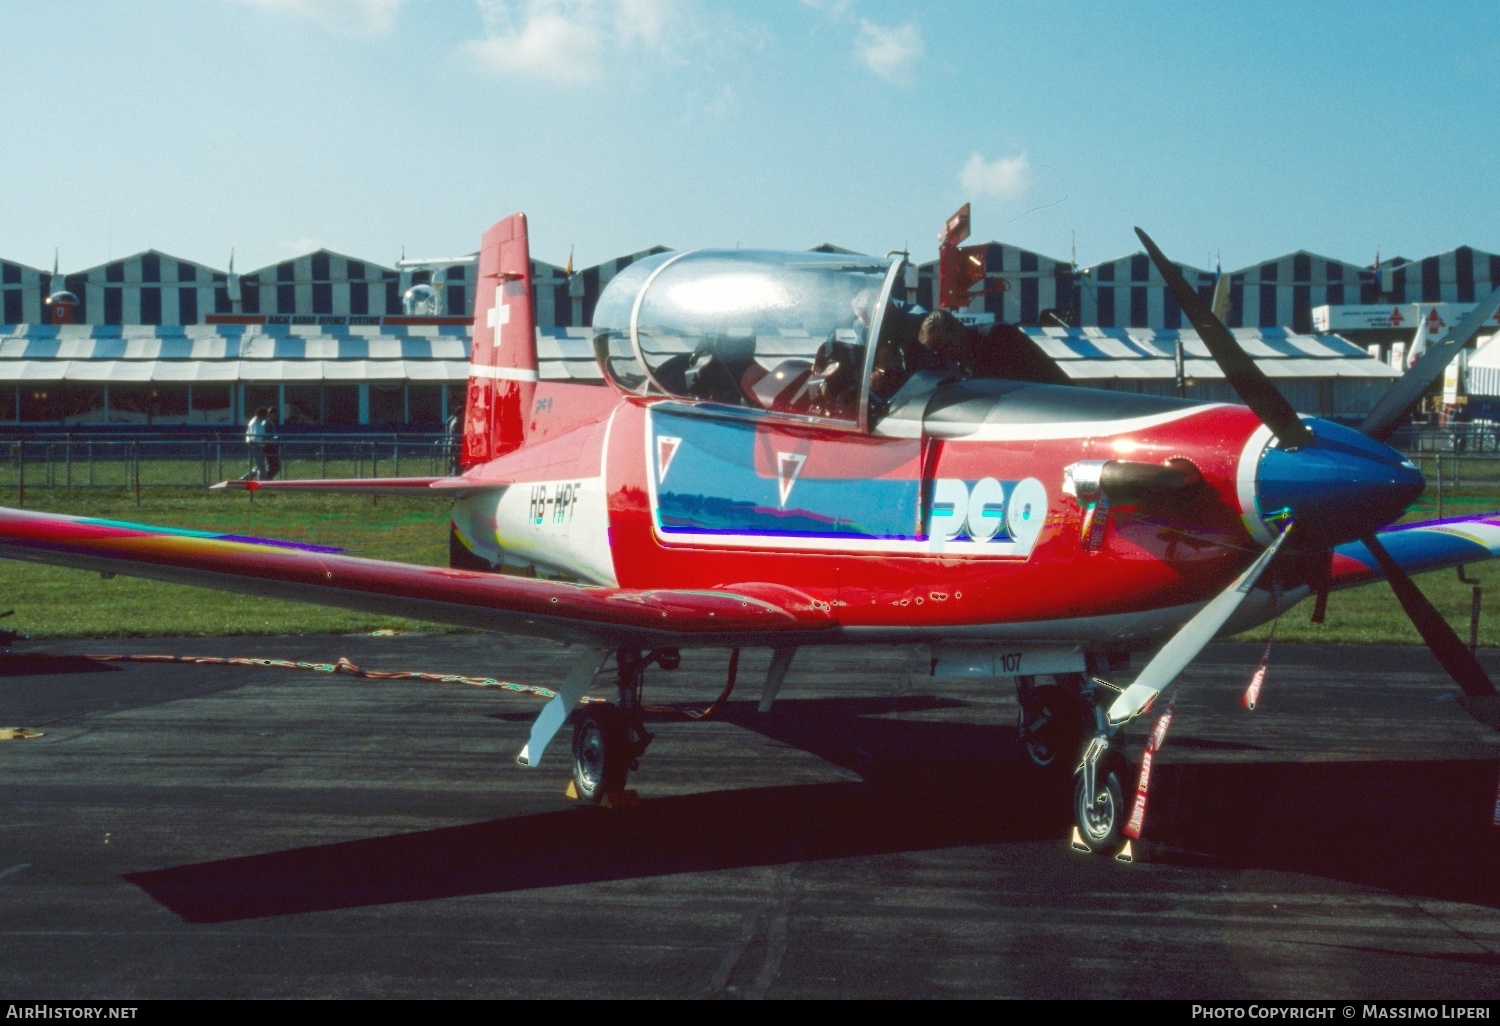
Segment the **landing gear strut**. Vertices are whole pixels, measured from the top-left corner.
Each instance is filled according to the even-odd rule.
[[[609,793],[623,790],[630,771],[637,768],[639,758],[654,737],[645,727],[642,713],[641,694],[645,667],[654,662],[667,663],[676,653],[645,653],[638,649],[621,648],[616,651],[618,703],[589,702],[576,714],[572,746],[574,788],[580,800],[597,804]]]
[[[1110,727],[1105,709],[1119,691],[1096,682],[1087,686],[1083,693],[1095,722],[1093,735],[1083,750],[1077,768],[1074,794],[1075,846],[1079,840],[1088,850],[1105,857],[1118,856],[1128,841],[1123,832],[1129,812],[1125,804],[1125,794],[1122,782],[1127,776],[1125,760],[1121,751],[1111,743],[1116,732]]]

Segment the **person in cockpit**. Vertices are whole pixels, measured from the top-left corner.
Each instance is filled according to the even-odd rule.
[[[858,414],[859,388],[864,349],[863,345],[830,338],[821,345],[815,357],[811,377],[808,383],[806,413],[813,416],[852,420]]]
[[[899,389],[908,377],[900,345],[890,340],[882,340],[876,349],[870,380],[872,411],[878,402],[882,408]]]
[[[966,373],[970,346],[967,329],[949,310],[939,309],[928,314],[922,323],[915,342],[907,345],[903,354],[907,371],[936,371],[942,373]]]

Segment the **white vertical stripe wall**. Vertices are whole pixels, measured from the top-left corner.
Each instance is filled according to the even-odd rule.
[[[392,268],[325,250],[317,251],[242,274],[243,312],[270,315],[381,315],[401,313],[400,274]],[[289,297],[282,289],[291,286]]]
[[[1411,303],[1416,302],[1475,302],[1481,300],[1500,285],[1500,256],[1468,247],[1459,247],[1450,251],[1416,261],[1388,261],[1382,278],[1392,286],[1389,293],[1373,298],[1369,302]]]
[[[1304,332],[1311,330],[1311,308],[1329,303],[1352,304],[1361,302],[1362,283],[1367,289],[1373,281],[1371,270],[1302,250],[1244,268],[1226,272],[1231,283],[1230,327],[1285,327]],[[1079,273],[1079,306],[1082,324],[1108,327],[1175,328],[1181,326],[1180,314],[1168,300],[1164,283],[1144,252],[1083,268]],[[1201,295],[1208,297],[1215,276],[1213,272],[1185,265],[1178,265]],[[1138,317],[1132,290],[1145,288],[1145,318]],[[1107,291],[1112,297],[1113,307],[1099,299]]]
[[[534,308],[537,326],[541,328],[550,328],[570,325],[571,301],[568,291],[568,277],[563,268],[542,261],[531,260],[534,296]]]
[[[1168,303],[1165,282],[1144,252],[1080,269],[1076,285],[1081,326],[1175,329],[1183,326],[1175,302]],[[1178,264],[1186,279],[1205,295],[1213,280],[1213,273],[1184,264]],[[1145,305],[1144,317],[1135,317],[1135,290],[1143,290]]]
[[[1301,250],[1232,271],[1230,327],[1277,326],[1310,331],[1310,310],[1318,305],[1478,301],[1500,285],[1500,256],[1466,246],[1420,260],[1387,259],[1378,281],[1372,269]],[[1143,254],[1134,254],[1073,271],[1069,263],[1014,246],[991,242],[986,267],[986,288],[976,292],[968,310],[992,313],[1007,323],[1034,324],[1050,309],[1070,310],[1075,323],[1092,326],[1173,329],[1182,324],[1157,272]],[[67,287],[83,301],[84,324],[201,323],[209,313],[231,313],[225,272],[152,250],[59,277],[13,261],[0,261],[0,323],[19,313],[21,323],[44,323],[48,317],[43,301],[47,293]],[[237,312],[268,315],[381,315],[401,313],[401,296],[412,277],[378,263],[321,250],[241,274],[243,301]],[[624,267],[667,248],[656,246],[579,270],[570,277],[558,265],[533,260],[538,328],[586,327],[601,290]],[[475,263],[458,263],[440,270],[440,314],[470,317],[477,285]],[[934,260],[916,268],[914,301],[931,308],[937,299],[937,266]],[[1182,265],[1187,277],[1205,296],[1214,276],[1208,270]],[[146,308],[149,296],[159,307],[159,317]],[[1136,297],[1143,288],[1144,312]]]
[[[0,323],[41,323],[45,318],[43,303],[46,295],[51,291],[51,275],[47,272],[10,261],[0,261]]]
[[[63,281],[54,280],[51,287],[54,291],[65,286],[83,302],[81,323],[95,324],[118,323],[129,324],[158,323],[168,325],[202,322],[205,315],[215,311],[222,298],[217,292],[225,287],[226,275],[205,266],[152,250],[62,276]],[[145,319],[143,297],[153,294],[160,311]],[[119,304],[119,317],[113,317],[111,308],[116,300]],[[183,291],[192,292],[193,300],[185,304]]]
[[[966,310],[975,313],[989,312],[1007,323],[1035,324],[1042,311],[1073,305],[1071,264],[1023,248],[990,241],[986,260],[984,288],[976,287]],[[930,309],[937,304],[938,261],[932,261],[919,266],[915,302]]]
[[[578,271],[568,283],[571,308],[567,324],[560,323],[551,326],[587,326],[591,321],[594,307],[604,286],[618,273],[636,261],[645,257],[668,251],[668,247],[658,245]]]

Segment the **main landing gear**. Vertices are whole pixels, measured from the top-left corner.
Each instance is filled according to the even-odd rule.
[[[1051,677],[1024,676],[1017,678],[1018,716],[1018,736],[1028,766],[1049,778],[1064,778],[1076,765],[1075,759],[1094,726],[1094,717],[1082,693],[1085,680],[1082,674],[1065,674]]]
[[[644,725],[641,695],[646,666],[657,663],[668,669],[675,668],[679,658],[675,650],[645,653],[637,649],[622,648],[616,651],[618,703],[588,702],[575,714],[572,746],[573,768],[573,787],[580,801],[599,803],[609,794],[623,791],[629,772],[638,767],[638,760],[654,738]]]

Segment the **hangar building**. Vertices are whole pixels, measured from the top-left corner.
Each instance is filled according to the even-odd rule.
[[[63,427],[108,425],[235,425],[261,404],[277,407],[285,423],[331,428],[386,426],[437,429],[461,404],[476,268],[472,258],[399,262],[396,267],[322,250],[238,275],[153,250],[64,275],[0,259],[0,423]],[[1224,383],[1190,332],[1181,335],[1182,312],[1143,253],[1084,267],[996,241],[984,249],[985,279],[968,309],[1020,327],[1071,379],[1144,392],[1176,387],[1168,368],[1179,336],[1188,347],[1188,394],[1212,399]],[[1314,311],[1360,305],[1472,302],[1500,284],[1500,256],[1463,247],[1420,261],[1391,260],[1378,271],[1300,251],[1231,272],[1229,325],[1265,351],[1259,355],[1306,412],[1357,414],[1384,386],[1370,358],[1321,325]],[[590,360],[585,331],[602,288],[620,270],[659,246],[571,273],[556,265],[532,261],[543,375],[588,377]],[[918,302],[931,308],[936,294],[936,261],[918,266],[908,280]],[[72,324],[54,324],[46,297],[63,290],[77,298]],[[1183,267],[1207,298],[1216,273]]]

